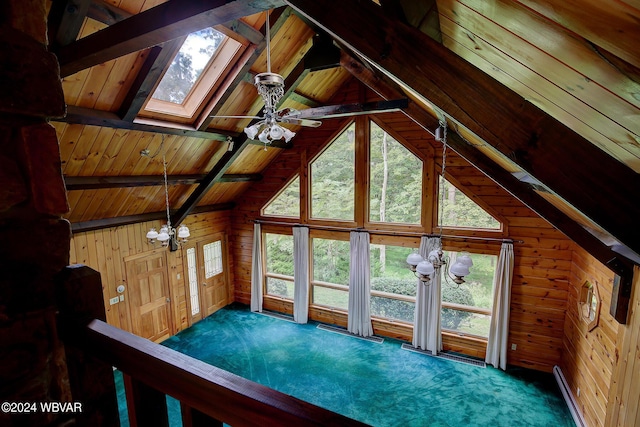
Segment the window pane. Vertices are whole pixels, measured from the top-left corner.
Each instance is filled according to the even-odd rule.
[[[481,207],[446,180],[440,177],[440,189],[441,201],[444,193],[444,201],[442,211],[438,213],[438,217],[442,214],[443,218],[439,218],[439,224],[449,227],[461,227],[491,229],[500,229],[501,224]]]
[[[443,329],[451,330],[463,333],[471,334],[483,337],[488,337],[491,317],[487,315],[462,311],[453,309],[443,308],[441,312],[442,313],[441,324]]]
[[[206,65],[212,58],[221,42],[226,36],[212,28],[206,28],[190,34],[187,38],[162,79],[154,93],[152,98],[177,104],[182,104],[200,76]]]
[[[348,286],[349,280],[350,244],[348,241],[344,241],[315,238],[312,239],[313,261],[313,281],[319,281]]]
[[[377,316],[405,321],[413,323],[415,303],[394,298],[394,294],[400,297],[415,297],[416,293],[417,281],[414,274],[406,267],[407,248],[398,246],[371,244],[370,249],[371,283],[372,296],[371,301],[371,314]],[[376,291],[383,292],[386,295],[375,295]]]
[[[415,310],[415,303],[413,302],[396,300],[396,299],[375,296],[371,296],[371,315],[408,322],[413,323]]]
[[[321,155],[310,164],[311,186],[312,199],[311,204],[312,218],[319,218],[354,221],[355,167],[355,124],[352,124],[339,136],[331,144]]]
[[[293,236],[267,233],[265,234],[266,252],[266,265],[267,273],[286,275],[293,277],[294,273],[293,258]]]
[[[221,241],[216,241],[203,246],[204,258],[205,275],[205,279],[208,279],[214,276],[223,272],[222,259],[222,252]]]
[[[459,286],[455,284],[450,284],[443,280],[442,283],[442,301],[455,303],[474,307],[478,307],[491,310],[493,305],[493,284],[497,258],[495,255],[470,254],[474,264],[470,269],[470,274],[464,278],[465,282]],[[449,257],[449,265],[453,265],[457,253],[445,251],[445,255]]]
[[[285,280],[269,277],[267,277],[266,286],[266,293],[270,295],[274,295],[290,299],[294,298],[294,281]]]
[[[199,302],[198,283],[197,271],[196,258],[196,249],[192,247],[187,249],[187,264],[188,268],[187,272],[189,285],[190,295],[191,311],[192,317],[200,312]]]
[[[317,285],[313,285],[313,303],[332,307],[341,309],[348,310],[348,292],[341,290],[324,287]]]
[[[370,193],[369,197],[370,209],[370,221],[379,222],[420,224],[422,192],[422,161],[414,155],[375,123],[371,121],[370,132]]]
[[[264,208],[263,213],[264,215],[277,216],[294,217],[298,218],[300,215],[300,180],[298,176],[275,198]]]

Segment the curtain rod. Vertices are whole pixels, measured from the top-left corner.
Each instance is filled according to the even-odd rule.
[[[289,222],[265,220],[256,219],[252,221],[255,223],[270,225],[282,225],[294,227],[306,227],[312,229],[348,232],[353,231],[368,232],[378,234],[405,237],[420,237],[424,236],[429,237],[440,237],[453,240],[473,240],[489,242],[514,243],[524,243],[524,240],[516,240],[509,238],[496,238],[488,237],[466,236],[432,234],[415,232],[401,232],[378,230],[368,230],[362,227],[350,228],[311,224],[304,224]]]

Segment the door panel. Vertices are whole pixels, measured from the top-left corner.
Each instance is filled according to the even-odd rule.
[[[191,325],[197,322],[203,318],[203,315],[201,307],[201,291],[199,275],[197,245],[194,243],[189,243],[189,245],[184,247],[185,259],[186,284],[188,311],[190,316],[189,325]]]
[[[226,265],[226,247],[224,234],[218,233],[209,241],[198,242],[198,255],[200,266],[202,289],[202,310],[204,315],[207,316],[228,304],[228,293]]]
[[[157,342],[164,340],[171,335],[172,323],[166,252],[162,251],[139,257],[125,259],[125,264],[129,286],[129,299],[132,322],[132,333]]]

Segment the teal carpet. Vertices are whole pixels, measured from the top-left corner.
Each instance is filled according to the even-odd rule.
[[[490,367],[484,368],[432,357],[401,349],[401,342],[387,339],[381,344],[318,329],[316,323],[301,325],[251,312],[244,306],[233,305],[221,310],[190,328],[165,341],[163,345],[277,390],[374,426],[541,426],[575,426],[552,374],[516,369],[506,372]],[[179,425],[178,407],[170,400],[172,426]]]

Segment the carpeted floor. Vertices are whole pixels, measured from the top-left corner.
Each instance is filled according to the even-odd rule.
[[[163,344],[178,351],[280,391],[374,426],[545,426],[571,426],[575,425],[552,375],[520,369],[512,369],[506,373],[491,367],[484,368],[432,357],[401,349],[399,341],[387,339],[382,343],[376,343],[320,329],[313,323],[301,325],[261,314],[251,313],[245,306],[233,305],[219,311],[190,328],[167,340]],[[179,418],[175,403],[170,401],[172,425],[179,425]]]

